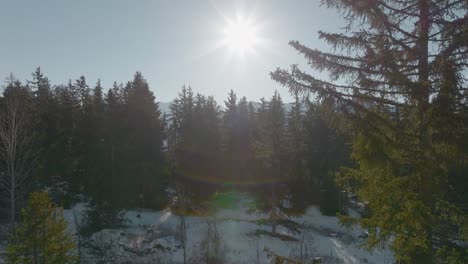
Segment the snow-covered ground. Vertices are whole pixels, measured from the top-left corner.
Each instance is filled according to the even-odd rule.
[[[220,236],[219,251],[224,263],[270,263],[264,250],[265,247],[279,255],[295,259],[300,259],[302,253],[303,258],[321,257],[325,263],[393,263],[393,255],[389,249],[378,250],[371,252],[366,251],[357,247],[362,240],[359,236],[364,232],[358,228],[348,229],[340,225],[336,217],[328,217],[321,214],[317,207],[309,207],[303,215],[293,217],[289,219],[299,224],[299,233],[280,225],[276,230],[278,236],[271,236],[271,226],[263,222],[269,215],[251,209],[251,201],[247,195],[243,194],[230,208],[218,208],[213,215],[203,217],[185,216],[187,233],[186,256],[189,263],[203,263],[206,255],[206,240],[209,223],[212,233],[215,225]],[[125,216],[129,221],[127,228],[101,230],[82,243],[86,247],[81,252],[83,263],[183,263],[183,252],[181,244],[176,235],[180,218],[167,209],[163,211],[128,211]],[[79,204],[71,209],[64,212],[66,218],[70,223],[70,232],[76,232],[75,224],[81,222],[81,214],[85,208],[84,204]]]

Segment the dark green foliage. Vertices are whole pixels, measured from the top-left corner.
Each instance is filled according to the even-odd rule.
[[[67,223],[63,217],[63,212],[53,204],[47,193],[43,193],[35,192],[30,195],[28,206],[22,210],[23,223],[16,228],[12,241],[8,244],[6,255],[8,263],[15,264],[31,263],[38,264],[54,263],[59,264],[71,264],[77,262],[77,257],[75,253],[76,245],[71,234],[67,230]]]
[[[265,173],[273,177],[271,180],[278,181],[285,180],[288,174],[287,167],[287,151],[286,128],[286,121],[285,112],[281,97],[275,91],[275,93],[269,102],[262,99],[261,105],[257,113],[254,141],[254,147],[255,159],[258,160],[260,167]]]
[[[93,200],[90,204],[89,209],[84,212],[84,216],[83,225],[79,231],[82,235],[90,235],[96,232],[106,228],[117,228],[125,226],[126,221],[124,217],[124,211],[122,211],[114,204],[108,202],[98,201]]]
[[[207,182],[215,180],[218,175],[218,166],[219,166],[221,134],[219,129],[220,115],[219,107],[212,97],[208,97],[198,94],[194,97],[191,88],[183,88],[178,98],[173,101],[170,106],[171,113],[170,118],[170,123],[168,131],[168,146],[169,152],[173,166],[173,172],[177,179],[183,178],[196,181]]]
[[[345,200],[335,183],[335,174],[341,166],[349,165],[349,151],[346,145],[346,137],[338,133],[327,125],[321,113],[325,112],[327,107],[325,103],[321,105],[315,105],[307,100],[306,103],[305,125],[306,137],[305,141],[306,149],[304,155],[307,161],[308,169],[311,173],[313,177],[308,180],[311,182],[313,192],[319,192],[318,198],[320,202],[320,211],[326,215],[336,215],[337,212],[342,212],[342,205]]]
[[[433,1],[429,0],[385,1],[364,0],[360,1],[323,0],[324,5],[340,10],[347,22],[346,33],[335,33],[319,32],[319,36],[334,48],[331,53],[309,48],[297,41],[290,41],[291,46],[303,55],[313,70],[328,72],[330,79],[318,79],[304,72],[296,64],[288,71],[279,69],[271,74],[274,79],[292,90],[312,94],[316,100],[326,107],[324,115],[335,127],[348,134],[352,141],[352,157],[356,165],[342,170],[337,180],[348,191],[356,194],[369,208],[369,216],[356,221],[369,230],[368,248],[378,247],[387,241],[391,243],[399,263],[462,263],[467,254],[466,243],[467,212],[465,191],[467,187],[466,175],[467,159],[466,79],[468,26],[467,19],[467,1]]]
[[[252,136],[253,127],[246,97],[243,97],[239,100],[237,100],[237,95],[231,90],[225,103],[225,110],[223,114],[221,127],[222,131],[222,143],[221,147],[223,156],[225,160],[225,165],[230,174],[230,181],[241,181],[244,179],[254,177],[251,173],[252,161],[254,158]]]
[[[176,189],[183,188],[187,199],[197,199],[197,203],[212,197],[216,191],[235,188],[254,191],[263,204],[260,209],[270,212],[278,212],[287,219],[286,213],[298,211],[284,206],[288,202],[302,211],[311,201],[319,202],[324,183],[333,183],[328,172],[334,170],[336,166],[314,166],[323,163],[318,156],[307,156],[315,148],[337,148],[328,144],[343,144],[339,141],[330,141],[312,134],[324,124],[306,115],[306,108],[298,98],[288,114],[280,96],[276,93],[268,100],[262,99],[260,106],[244,97],[238,98],[232,90],[229,94],[223,111],[214,98],[198,94],[194,95],[190,87],[183,87],[178,97],[170,104],[170,113],[163,116],[147,82],[138,71],[126,85],[114,83],[112,88],[104,92],[99,80],[93,87],[89,86],[84,75],[66,85],[51,86],[38,67],[33,75],[32,90],[25,89],[24,93],[33,101],[34,127],[39,136],[37,147],[40,157],[33,171],[35,187],[51,189],[54,200],[67,207],[78,200],[82,193],[88,198],[90,207],[85,216],[85,224],[81,232],[90,234],[103,228],[115,227],[123,224],[122,211],[127,208],[141,207],[158,209],[167,206],[166,187],[170,184]],[[336,192],[328,192],[326,202],[334,201]],[[333,214],[339,211],[335,206],[328,211]],[[316,137],[309,142],[308,137]]]
[[[91,90],[84,76],[66,85],[52,87],[38,67],[24,93],[32,100],[32,108],[34,122],[29,122],[37,136],[36,145],[31,145],[31,151],[38,154],[37,166],[31,166],[34,179],[30,181],[33,188],[67,186],[66,192],[62,189],[56,198],[63,204],[73,200],[76,193],[88,194],[96,205],[111,204],[117,209],[132,206],[160,208],[166,204],[165,194],[168,172],[163,148],[164,130],[158,105],[148,85],[140,73],[136,73],[133,80],[123,88],[117,84],[104,95],[100,80]],[[2,99],[8,97],[12,90],[6,87]]]
[[[166,173],[164,165],[163,145],[163,130],[158,103],[155,102],[155,98],[146,81],[138,71],[134,77],[133,81],[128,83],[124,89],[126,102],[124,106],[122,120],[122,128],[125,132],[125,139],[122,143],[124,152],[121,157],[126,165],[120,172],[125,178],[132,174],[134,178],[129,181],[125,180],[127,183],[125,192],[120,194],[129,195],[128,200],[133,202],[128,205],[153,208],[161,208],[164,204],[164,189]],[[138,197],[140,200],[133,200]]]
[[[303,105],[298,95],[297,100],[290,113],[286,113],[280,96],[276,92],[269,101],[263,99],[257,109],[244,97],[238,100],[234,92],[230,92],[225,103],[224,113],[221,113],[214,100],[198,94],[194,96],[191,89],[183,87],[178,97],[170,106],[171,110],[168,133],[168,147],[173,167],[174,181],[178,184],[186,185],[191,194],[199,197],[211,198],[210,194],[220,189],[243,188],[252,189],[262,202],[261,209],[268,212],[278,211],[285,212],[299,212],[312,202],[318,203],[322,202],[321,206],[330,216],[340,212],[340,192],[334,183],[332,175],[344,161],[340,159],[335,162],[326,160],[344,157],[345,153],[344,140],[333,131],[319,118],[311,118],[319,115],[315,110]],[[282,206],[287,199],[292,205],[293,209]]]

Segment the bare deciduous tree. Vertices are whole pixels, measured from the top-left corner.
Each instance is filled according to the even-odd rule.
[[[20,94],[13,90],[12,94],[4,97],[0,110],[0,161],[2,163],[0,174],[0,187],[4,196],[4,200],[8,202],[7,210],[9,211],[11,224],[14,224],[16,220],[17,206],[17,201],[23,198],[28,188],[28,179],[31,172],[33,152],[32,145],[34,140],[30,117],[27,108],[27,103],[22,99]]]

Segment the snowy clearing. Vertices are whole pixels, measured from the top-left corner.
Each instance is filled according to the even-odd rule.
[[[339,224],[337,217],[323,216],[317,207],[312,206],[308,208],[304,214],[289,219],[298,224],[299,233],[280,225],[276,229],[277,235],[271,236],[271,226],[261,221],[268,218],[267,214],[256,211],[249,210],[249,196],[243,195],[231,209],[218,208],[213,215],[206,217],[185,216],[187,234],[186,251],[186,258],[188,263],[205,263],[206,239],[208,232],[208,224],[215,227],[220,237],[219,249],[224,263],[270,263],[263,249],[267,248],[277,254],[295,259],[305,259],[310,260],[314,257],[321,257],[324,263],[343,263],[347,264],[362,263],[393,263],[393,255],[389,249],[378,250],[370,252],[358,248],[363,231],[357,228],[349,229]],[[95,233],[81,244],[85,247],[81,251],[83,263],[183,263],[183,252],[181,242],[177,238],[177,228],[180,218],[167,209],[163,211],[144,211],[134,210],[126,212],[125,216],[129,221],[128,227],[117,229],[105,229]],[[84,204],[78,204],[63,213],[70,224],[70,231],[76,233],[75,223],[79,223],[82,219],[81,214],[86,208]]]

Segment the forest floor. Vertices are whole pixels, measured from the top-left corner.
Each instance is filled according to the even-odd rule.
[[[227,204],[220,204],[210,216],[185,216],[186,236],[186,263],[206,263],[207,256],[217,256],[221,263],[269,263],[266,250],[291,259],[305,259],[310,260],[315,257],[321,257],[324,263],[343,263],[347,264],[364,263],[393,263],[393,253],[387,248],[370,252],[359,248],[364,231],[358,228],[350,229],[341,225],[336,217],[323,216],[317,207],[311,206],[303,214],[290,217],[286,224],[277,226],[276,232],[272,232],[272,227],[268,221],[269,215],[252,208],[254,200],[246,194],[239,193]],[[181,218],[168,209],[160,211],[134,210],[124,213],[128,222],[125,228],[102,230],[81,241],[82,246],[81,255],[82,263],[137,263],[183,263],[183,247],[178,237],[178,228]],[[70,232],[76,232],[75,224],[82,221],[82,212],[87,208],[84,204],[78,204],[63,213],[70,224]],[[357,215],[356,211],[350,210],[350,214]],[[211,238],[207,239],[209,232]]]
[[[2,264],[6,263],[3,257],[3,254],[5,254],[6,246],[7,245],[8,231],[7,233],[8,222],[0,222],[0,264]]]

